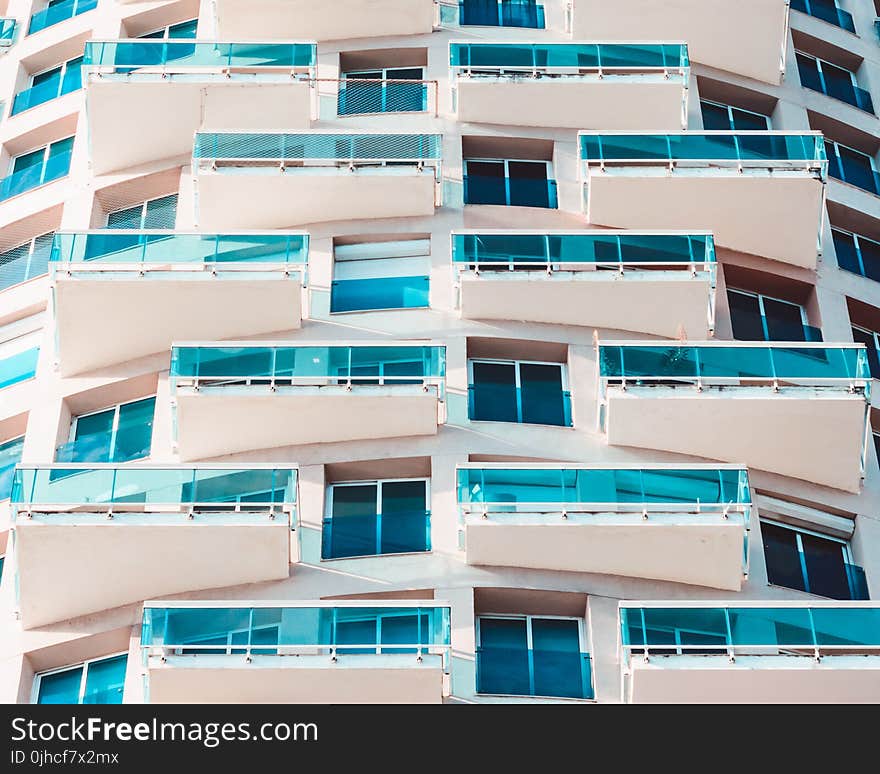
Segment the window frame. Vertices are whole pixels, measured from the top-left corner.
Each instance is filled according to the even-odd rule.
[[[332,482],[326,485],[324,519],[332,523],[334,519],[333,506],[334,499],[333,495],[335,487],[347,487],[376,485],[376,514],[381,515],[382,491],[384,483],[425,482],[425,513],[431,513],[431,477],[404,477],[402,478],[389,478],[356,480]],[[322,552],[321,562],[332,562],[365,558],[373,558],[393,556],[419,555],[432,553],[433,547],[423,551],[411,551],[391,553],[377,553],[340,557],[323,558],[323,535],[322,538]]]
[[[822,89],[820,93],[832,99],[849,104],[851,104],[829,93],[825,77],[823,65],[829,65],[849,74],[852,86],[855,94],[857,89],[861,89],[855,72],[833,62],[828,61],[807,52],[794,48],[794,54],[813,60],[816,64],[817,73]],[[810,88],[802,84],[802,88]],[[857,107],[855,105],[850,106]]]
[[[764,338],[764,342],[777,341],[769,338],[769,334],[765,306],[765,300],[796,307],[800,310],[802,327],[805,330],[810,327],[806,309],[804,305],[754,291],[728,286],[726,289],[728,294],[735,293],[746,296],[757,298]],[[731,329],[733,321],[731,314]]]
[[[878,246],[878,252],[880,252],[880,241],[871,238],[846,229],[831,225],[830,228],[832,232],[832,243],[833,241],[833,232],[837,232],[852,238],[860,271],[857,275],[867,279],[874,279],[867,275],[863,255],[861,244],[862,239]],[[853,273],[841,266],[838,258],[837,262],[838,267],[851,274]],[[835,258],[836,256],[836,248],[835,250]]]
[[[169,36],[170,30],[174,27],[180,26],[194,22],[196,22],[197,27],[200,20],[198,16],[193,18],[158,27],[156,29],[150,30],[139,35],[137,39],[178,40],[184,41],[189,40],[196,41],[196,34],[191,38],[173,38]],[[160,37],[157,35],[160,31],[164,34]]]
[[[849,540],[828,535],[818,531],[792,525],[771,518],[761,517],[759,521],[761,525],[768,524],[774,527],[786,529],[795,533],[801,572],[805,588],[810,588],[808,569],[806,563],[801,534],[840,544],[842,548],[842,556],[844,565],[855,565],[852,553],[851,544]],[[829,599],[829,598],[811,591],[800,589],[795,589],[770,582],[765,553],[765,567],[768,577],[768,585],[807,594],[822,599]],[[763,532],[762,534],[762,549],[763,547]]]
[[[830,145],[834,152],[834,157],[840,170],[843,171],[843,165],[841,160],[840,149],[842,148],[852,153],[865,157],[870,163],[870,167],[874,176],[878,175],[877,163],[874,155],[869,154],[826,136],[824,140],[826,147]],[[875,195],[880,195],[878,191],[869,191],[849,181],[834,176],[829,174],[830,177],[839,182],[846,184]]]
[[[527,651],[533,651],[533,620],[555,620],[576,621],[578,625],[578,640],[579,654],[584,654],[591,657],[592,653],[588,647],[587,626],[586,616],[582,617],[574,616],[503,613],[480,613],[475,616],[475,653],[479,651],[482,645],[481,636],[481,623],[483,618],[502,620],[525,620],[526,626],[526,639]],[[491,693],[479,691],[479,686],[476,680],[476,670],[474,675],[475,679],[475,694],[479,696],[495,696],[522,699],[541,699],[578,701],[580,702],[595,701],[595,699],[581,699],[566,697],[538,695],[534,694],[534,663],[530,658],[529,663],[529,680],[531,693],[527,695]],[[591,669],[591,687],[593,687]]]
[[[40,182],[36,185],[23,191],[17,192],[16,196],[24,193],[28,193],[38,188],[63,178],[69,175],[70,171],[69,166],[66,174],[52,179],[48,181],[44,179],[48,162],[51,157],[50,152],[52,147],[67,140],[73,140],[75,144],[75,135],[69,135],[50,142],[43,146],[25,152],[10,156],[9,160],[7,177],[15,174],[15,164],[18,159],[40,151],[44,154],[40,165],[41,169]],[[71,154],[73,149],[73,144],[71,144]]]
[[[124,655],[129,656],[129,651],[121,651],[115,653],[84,660],[56,668],[41,671],[34,674],[30,704],[35,706],[38,702],[42,679],[47,676],[82,668],[82,673],[78,695],[77,706],[82,706],[90,665],[94,663],[117,658]],[[126,663],[126,677],[128,672],[128,657]]]
[[[123,207],[106,213],[104,228],[110,228],[109,223],[110,217],[115,214],[132,210],[139,207],[140,209],[139,224],[136,230],[143,230],[147,227],[144,225],[147,215],[147,208],[150,203],[156,201],[174,196],[177,200],[175,203],[175,226],[163,230],[173,231],[176,227],[177,211],[177,207],[179,203],[179,191],[174,193],[161,195],[146,199],[138,204],[137,203],[127,207]]]
[[[729,125],[731,131],[744,131],[736,129],[734,118],[734,111],[740,112],[759,117],[765,120],[767,132],[772,130],[772,118],[759,112],[716,101],[709,99],[699,99],[701,109],[701,115],[703,103],[717,107],[724,108],[727,112]]]
[[[544,164],[546,172],[545,177],[547,187],[548,201],[550,197],[551,184],[555,179],[553,175],[553,161],[534,159],[519,159],[476,157],[463,159],[463,176],[468,177],[468,166],[470,162],[483,163],[502,163],[504,172],[503,178],[505,190],[505,205],[488,205],[492,206],[535,206],[533,205],[517,205],[511,204],[511,186],[510,163]],[[465,206],[483,206],[481,205],[469,205],[466,201]],[[555,209],[550,206],[546,209]]]
[[[154,402],[154,418],[155,416],[155,405],[156,395],[152,395],[128,401],[124,401],[109,407],[98,410],[75,415],[71,417],[68,443],[73,443],[77,440],[76,433],[76,429],[80,419],[95,416],[112,411],[114,412],[113,420],[110,433],[110,452],[112,456],[116,448],[117,435],[120,415],[122,407],[153,398]],[[141,460],[148,459],[151,455],[136,459]]]
[[[514,365],[515,379],[514,383],[518,396],[521,396],[521,365],[527,365],[558,366],[561,370],[561,391],[564,396],[570,389],[567,370],[567,363],[561,363],[554,361],[547,361],[476,357],[468,357],[467,364],[468,385],[475,385],[473,367],[473,363],[481,363],[507,365]],[[500,420],[473,419],[469,417],[469,422],[489,422],[503,424],[520,424],[544,427],[549,425],[538,425],[534,423],[527,423],[522,421],[522,402],[518,398],[517,405],[518,420],[514,422],[508,422]]]

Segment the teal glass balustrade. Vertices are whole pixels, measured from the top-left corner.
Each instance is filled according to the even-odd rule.
[[[283,383],[292,385],[337,384],[436,384],[442,386],[445,376],[445,346],[389,346],[222,346],[176,346],[172,348],[170,376],[174,386],[181,381],[190,381],[202,384]]]
[[[89,506],[102,510],[124,511],[128,510],[143,511],[155,506],[174,507],[184,511],[204,509],[210,511],[273,509],[292,510],[296,503],[297,473],[295,469],[255,467],[154,467],[95,465],[51,465],[47,466],[20,466],[15,468],[11,498],[16,512],[36,510],[61,511]]]
[[[652,71],[666,73],[670,70],[686,70],[689,66],[688,52],[686,44],[644,43],[450,43],[450,64],[454,70],[477,70],[482,74],[488,71],[545,71],[552,74],[554,70],[565,70],[564,75],[573,77],[582,74],[608,70],[613,74],[632,72],[641,74]],[[583,72],[573,73],[572,68]]]
[[[17,383],[30,379],[35,376],[39,352],[39,348],[34,348],[0,359],[0,389],[11,386]]]
[[[760,131],[746,132],[716,131],[650,135],[627,133],[605,134],[583,133],[579,135],[580,158],[588,165],[666,165],[684,163],[688,164],[737,166],[762,168],[775,167],[816,170],[825,178],[828,164],[821,133],[780,133]]]
[[[24,437],[13,439],[0,444],[0,500],[4,500],[10,498],[11,494],[15,467],[20,461],[23,449]]]
[[[309,238],[307,234],[183,234],[158,231],[97,230],[88,232],[65,232],[55,234],[49,263],[86,264],[94,262],[100,264],[262,264],[307,265]]]
[[[739,606],[681,606],[665,603],[650,606],[628,603],[620,608],[621,640],[625,658],[646,652],[653,656],[695,656],[730,655],[807,657],[843,655],[880,655],[880,607],[867,605]]]
[[[47,7],[31,16],[27,34],[33,34],[49,27],[67,20],[97,7],[99,0],[49,0]]]
[[[142,68],[160,68],[175,71],[214,69],[224,70],[281,69],[311,70],[316,65],[316,43],[228,43],[173,39],[137,39],[124,40],[88,41],[85,45],[83,64],[101,71],[129,73]]]
[[[0,18],[0,48],[11,46],[15,40],[17,28],[17,22],[15,18]]]
[[[15,115],[65,95],[82,89],[82,77],[81,73],[82,57],[68,61],[63,67],[59,67],[50,73],[45,74],[45,78],[34,78],[35,83],[29,88],[22,91],[15,95],[10,114]]]
[[[838,346],[773,344],[750,344],[739,346],[730,344],[658,345],[635,343],[631,344],[599,344],[600,377],[604,381],[704,383],[718,382],[728,385],[788,381],[812,385],[854,383],[867,387],[871,379],[865,345]]]
[[[441,655],[447,667],[450,644],[450,608],[422,603],[411,605],[398,603],[383,605],[300,603],[276,604],[272,606],[227,606],[216,604],[145,606],[141,640],[144,656],[217,657],[248,654],[258,658],[285,655],[322,656],[334,655],[363,657],[392,654]],[[241,657],[229,660],[229,667],[241,667]],[[281,659],[277,666],[285,666],[289,660]]]
[[[584,270],[592,270],[598,265],[622,269],[627,267],[674,268],[689,270],[694,267],[706,269],[714,267],[716,261],[714,240],[711,235],[576,233],[552,233],[542,234],[507,232],[503,233],[473,233],[452,235],[452,261],[461,270],[527,270],[547,267],[572,271],[582,266]]]
[[[751,502],[748,474],[744,468],[723,467],[659,468],[611,468],[522,466],[518,467],[462,467],[457,470],[458,500],[461,514],[473,513],[512,514],[520,513],[599,512],[603,511],[716,512],[728,509],[747,513]]]
[[[318,133],[280,134],[229,133],[197,133],[193,153],[195,159],[255,161],[292,161],[331,160],[343,162],[366,162],[399,161],[417,163],[440,160],[441,135],[417,134],[340,134]]]

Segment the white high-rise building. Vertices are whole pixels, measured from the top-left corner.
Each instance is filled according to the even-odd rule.
[[[880,425],[872,379],[880,376],[880,128],[870,95],[880,96],[879,4],[855,0],[405,0],[0,0],[0,470],[0,701],[10,703],[361,702],[866,702],[880,697],[880,540]]]

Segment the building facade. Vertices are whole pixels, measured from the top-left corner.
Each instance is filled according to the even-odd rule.
[[[433,703],[867,702],[880,692],[880,477],[875,379],[880,377],[880,128],[871,95],[880,95],[879,9],[868,0],[616,0],[27,0],[6,0],[0,33],[0,443],[0,700],[8,703],[343,702]]]

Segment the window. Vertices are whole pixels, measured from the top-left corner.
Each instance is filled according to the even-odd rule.
[[[591,679],[590,657],[586,651],[583,621],[575,618],[551,617],[482,615],[477,618],[477,693],[521,696],[562,697],[584,699],[593,698]]]
[[[791,0],[791,8],[855,33],[855,29],[852,15],[838,7],[835,0]]]
[[[122,704],[123,693],[128,655],[121,654],[112,657],[93,660],[71,667],[39,673],[35,678],[33,704]]]
[[[32,15],[29,23],[28,34],[32,34],[59,23],[85,12],[93,9],[97,6],[98,0],[48,0],[41,10]]]
[[[875,281],[880,281],[880,243],[869,238],[832,227],[832,236],[838,264],[840,268],[860,275]]]
[[[3,180],[0,190],[0,199],[5,199],[22,193],[68,175],[74,138],[70,137],[50,144],[44,147],[12,158],[9,175]]]
[[[31,378],[35,377],[39,354],[39,347],[43,337],[43,329],[46,312],[38,312],[0,326],[0,390]]]
[[[767,116],[747,110],[703,99],[700,104],[705,130],[770,130],[770,120]]]
[[[872,114],[874,111],[870,93],[859,87],[855,73],[833,64],[801,52],[795,52],[802,86],[847,103]]]
[[[155,396],[145,399],[123,404],[101,411],[75,417],[71,423],[70,442],[59,449],[56,458],[56,462],[91,462],[120,463],[149,456],[151,448],[152,429],[155,406]]]
[[[535,0],[460,0],[460,25],[467,25],[519,27],[544,29],[545,25],[543,6],[538,4]]]
[[[847,542],[807,530],[797,529],[778,523],[761,520],[761,529],[769,583],[838,600],[860,600],[867,599],[866,587],[862,570],[853,564],[849,546]]]
[[[137,36],[142,39],[195,39],[197,33],[198,19],[194,19],[163,27],[157,30]]]
[[[19,437],[0,444],[0,500],[9,499],[12,489],[14,468],[19,462],[21,458],[24,441],[24,437]]]
[[[83,57],[81,56],[49,69],[35,74],[30,78],[30,86],[16,95],[12,104],[11,115],[15,115],[29,109],[82,88],[81,71]]]
[[[410,112],[423,112],[427,110],[427,85],[421,82],[424,77],[423,67],[408,67],[406,68],[388,68],[347,72],[342,74],[338,98],[338,115],[377,113]]]
[[[878,357],[878,351],[880,351],[880,334],[863,327],[855,326],[851,327],[854,342],[866,344],[867,350],[867,355],[871,376],[876,379],[880,378],[880,357]]]
[[[51,253],[54,234],[49,233],[37,237],[25,243],[0,254],[0,290],[4,289],[47,273],[49,260]]]
[[[480,359],[469,361],[469,419],[476,420],[566,426],[571,426],[570,407],[570,395],[565,387],[566,375],[564,366],[557,363],[550,363]]]
[[[322,559],[431,551],[430,539],[429,484],[427,479],[396,479],[333,484],[328,490],[327,513],[323,524]]]
[[[830,176],[879,196],[880,194],[880,180],[875,169],[874,158],[870,155],[826,138],[824,142],[827,156],[829,161],[829,172]]]
[[[820,333],[808,325],[806,311],[801,305],[751,292],[730,288],[727,292],[734,338],[738,340],[753,341],[821,341]]]
[[[374,310],[420,308],[429,307],[430,238],[384,242],[377,242],[337,245],[334,250],[334,277],[331,288],[331,313]]]
[[[109,213],[106,228],[111,229],[173,229],[176,221],[176,212],[178,201],[178,195],[174,194],[149,200],[137,205],[117,211]]]
[[[556,184],[551,178],[552,166],[548,161],[492,159],[465,159],[464,164],[464,204],[487,204],[535,207],[557,209]]]

